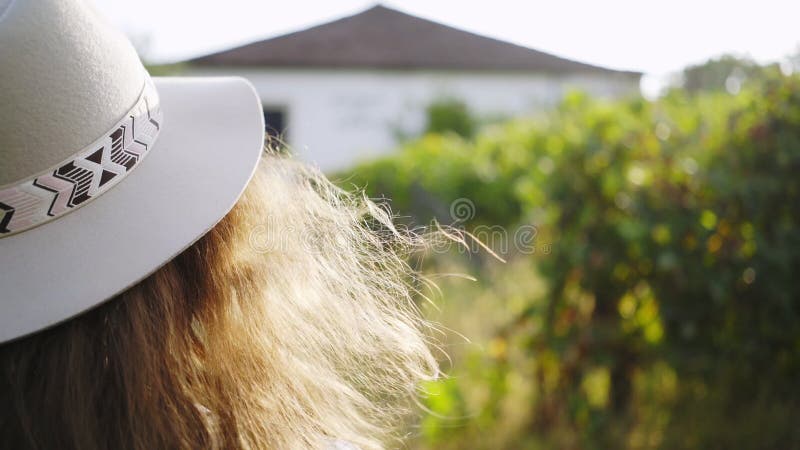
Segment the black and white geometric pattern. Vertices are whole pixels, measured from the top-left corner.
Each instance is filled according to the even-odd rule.
[[[148,78],[140,98],[124,119],[102,138],[52,169],[0,191],[0,238],[29,229],[67,213],[97,197],[108,190],[130,173],[145,156],[157,137],[162,124],[162,114],[156,89]]]

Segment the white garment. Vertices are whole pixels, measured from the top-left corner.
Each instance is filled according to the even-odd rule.
[[[359,450],[359,448],[351,443],[339,439],[330,441],[330,445],[325,450]]]

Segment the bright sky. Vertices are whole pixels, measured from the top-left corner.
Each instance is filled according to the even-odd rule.
[[[686,65],[725,53],[748,55],[761,62],[776,61],[797,50],[800,43],[800,0],[763,0],[746,2],[735,0],[650,0],[548,0],[387,0],[384,5],[466,30],[512,42],[573,59],[613,68],[643,71],[647,74],[643,86],[645,91],[657,89],[669,73],[676,72]],[[94,0],[100,10],[132,38],[148,60],[158,62],[174,61],[293,31],[358,12],[375,4],[374,0],[291,0],[285,1],[237,0],[212,1],[198,0]]]

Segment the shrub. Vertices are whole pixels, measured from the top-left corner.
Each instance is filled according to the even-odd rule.
[[[510,264],[483,263],[477,287],[449,281],[442,283],[445,298],[458,299],[444,322],[475,327],[456,330],[477,339],[476,344],[454,353],[453,376],[431,386],[430,415],[422,422],[420,448],[584,448],[779,449],[800,447],[800,429],[795,425],[800,408],[800,286],[795,280],[800,267],[800,78],[772,76],[758,85],[747,86],[736,96],[719,93],[688,96],[676,91],[658,101],[601,102],[576,94],[566,99],[557,110],[538,121],[519,121],[486,130],[469,140],[450,135],[430,135],[409,144],[395,156],[357,168],[349,180],[366,187],[372,195],[394,198],[393,209],[419,223],[434,217],[447,222],[450,203],[464,197],[475,204],[475,217],[459,224],[471,229],[488,223],[514,229],[530,223],[538,228],[537,240],[553,245],[550,254],[512,254]],[[440,255],[431,265],[453,264]]]
[[[463,137],[471,137],[475,133],[476,127],[476,121],[465,103],[459,100],[450,98],[438,100],[432,103],[426,108],[427,120],[426,129],[426,133],[439,133],[452,132]]]

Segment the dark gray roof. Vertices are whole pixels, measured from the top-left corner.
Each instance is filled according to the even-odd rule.
[[[470,70],[525,71],[560,73],[590,72],[615,73],[638,77],[641,73],[617,71],[565,59],[543,52],[461,30],[382,6],[376,6],[360,13],[303,30],[190,60],[191,64],[210,66],[306,67],[323,68],[447,69]]]

